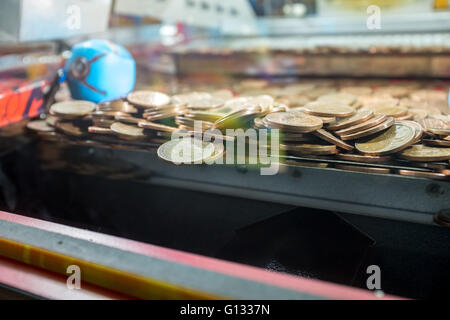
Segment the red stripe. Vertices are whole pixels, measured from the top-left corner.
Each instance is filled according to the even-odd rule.
[[[67,277],[28,265],[4,258],[0,257],[0,283],[47,299],[82,300],[125,299],[130,299],[130,298],[115,292],[88,284],[83,282],[80,289],[76,290],[69,290],[66,285]]]

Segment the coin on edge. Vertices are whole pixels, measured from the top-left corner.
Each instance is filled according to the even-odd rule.
[[[373,117],[374,114],[372,110],[361,110],[363,111],[359,111],[352,116],[348,118],[343,118],[337,121],[330,123],[327,127],[327,129],[332,130],[338,130],[350,127],[364,122],[368,120]]]
[[[351,116],[355,113],[355,109],[345,104],[340,103],[326,102],[317,101],[306,104],[303,108],[304,112],[312,115],[324,117],[346,117]]]
[[[340,153],[335,156],[338,158],[346,161],[359,162],[377,164],[381,164],[388,163],[393,160],[391,156],[374,156],[355,154],[350,154]]]
[[[95,103],[89,101],[77,100],[70,100],[72,101],[67,101],[55,103],[50,107],[50,111],[52,115],[65,119],[72,119],[84,116],[89,114],[95,110],[97,106]]]
[[[112,134],[115,132],[109,128],[99,127],[93,126],[88,127],[88,133],[101,134]]]
[[[323,122],[319,117],[311,116],[299,111],[293,111],[289,112],[285,112],[273,113],[267,115],[264,119],[265,124],[269,124],[274,126],[276,128],[282,129],[286,129],[289,131],[307,132],[311,132],[316,130],[322,128]]]
[[[387,118],[385,115],[376,115],[368,120],[356,125],[353,125],[347,128],[336,131],[334,132],[337,134],[341,136],[363,131],[370,128],[374,127],[384,122]]]
[[[359,142],[355,143],[355,146],[358,151],[365,154],[374,155],[384,155],[388,154],[395,153],[404,149],[410,145],[415,139],[416,132],[415,128],[410,125],[406,123],[396,123],[387,130],[387,131],[367,141],[363,142]]]
[[[177,164],[192,164],[202,162],[208,159],[214,155],[215,149],[214,144],[209,142],[204,142],[201,140],[190,137],[184,137],[180,139],[171,140],[161,145],[158,149],[157,153],[160,158],[166,161]]]
[[[413,145],[399,153],[399,157],[410,161],[427,162],[443,161],[450,160],[450,148],[434,147],[426,146],[422,144]]]

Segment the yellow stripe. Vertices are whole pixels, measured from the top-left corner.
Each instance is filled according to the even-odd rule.
[[[30,264],[30,251],[31,247],[28,245],[24,245],[23,252],[23,262],[27,264]]]
[[[186,288],[156,279],[138,275],[83,260],[79,260],[69,256],[2,238],[0,238],[0,255],[28,264],[61,274],[68,277],[71,275],[66,273],[67,267],[71,265],[76,265],[80,267],[81,273],[81,280],[90,283],[131,296],[144,299],[221,299],[221,297],[208,293]]]

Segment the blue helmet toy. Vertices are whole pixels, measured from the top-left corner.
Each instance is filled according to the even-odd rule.
[[[87,100],[98,103],[113,100],[124,97],[133,90],[135,84],[136,74],[136,65],[134,60],[130,54],[124,47],[105,40],[90,40],[75,45],[72,49],[72,56],[66,63],[64,69],[65,76],[73,98],[81,100]]]

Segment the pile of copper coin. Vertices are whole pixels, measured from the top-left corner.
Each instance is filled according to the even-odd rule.
[[[269,132],[278,128],[280,139],[281,160],[296,165],[307,165],[381,174],[396,174],[446,180],[450,179],[450,121],[447,87],[426,85],[414,82],[396,83],[359,82],[354,80],[323,80],[278,84],[259,79],[242,80],[224,89],[213,88],[203,91],[193,88],[172,95],[152,90],[143,90],[130,93],[126,99],[99,104],[83,101],[69,101],[59,102],[51,106],[46,119],[29,122],[28,128],[47,140],[54,140],[63,137],[78,140],[91,140],[110,145],[132,145],[138,148],[160,145],[170,141],[173,133],[189,136],[213,129],[226,133],[226,129],[250,128],[265,129]],[[212,149],[207,158],[222,152]]]

